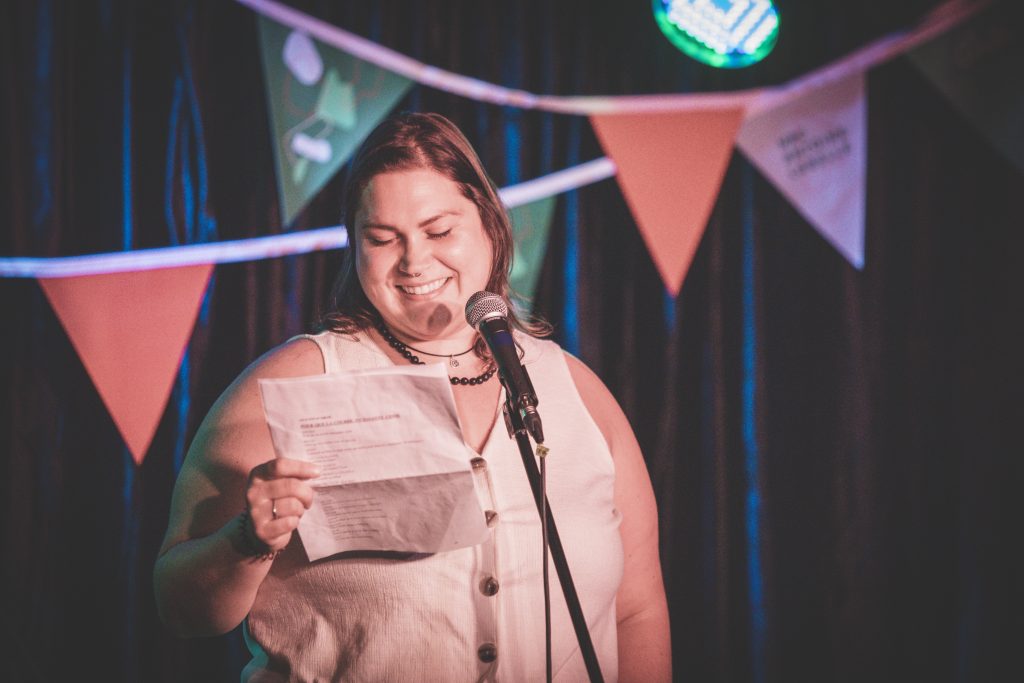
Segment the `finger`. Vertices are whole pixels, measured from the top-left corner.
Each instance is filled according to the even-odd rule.
[[[289,516],[276,519],[271,519],[253,523],[253,533],[259,542],[272,548],[277,549],[286,545],[293,531],[298,527],[299,517],[295,516]]]
[[[270,500],[266,505],[266,514],[268,519],[272,520],[290,517],[301,518],[307,508],[302,501],[294,497],[285,497]]]
[[[306,482],[296,479],[278,479],[270,481],[253,483],[246,492],[246,498],[251,510],[262,505],[264,501],[290,497],[299,499],[307,509],[311,506],[315,490]]]
[[[320,475],[320,467],[314,463],[300,460],[285,458],[275,458],[256,466],[250,473],[250,481],[257,479],[266,481],[281,478],[311,479]]]
[[[250,513],[254,530],[258,531],[260,535],[264,540],[277,534],[285,533],[288,529],[275,523],[287,519],[291,528],[296,528],[306,509],[302,501],[292,497],[283,498],[267,500],[262,503]]]

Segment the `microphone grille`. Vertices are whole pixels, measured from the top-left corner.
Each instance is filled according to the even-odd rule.
[[[506,303],[499,295],[486,291],[478,291],[470,297],[466,304],[465,311],[466,319],[471,327],[476,328],[483,319],[496,313],[503,317],[508,317],[508,309]]]

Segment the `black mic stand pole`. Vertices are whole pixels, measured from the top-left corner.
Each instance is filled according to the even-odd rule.
[[[542,443],[538,444],[537,451],[541,464],[538,470],[528,433],[518,408],[506,384],[504,414],[510,437],[515,437],[541,518],[544,552],[543,565],[546,620],[547,680],[551,682],[551,628],[547,554],[549,548],[591,683],[603,683],[603,678],[596,655],[553,516],[547,503],[545,460],[547,450]]]

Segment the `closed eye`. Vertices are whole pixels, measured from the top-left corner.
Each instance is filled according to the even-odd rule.
[[[394,233],[390,231],[374,230],[363,232],[363,237],[371,246],[384,246],[394,241],[395,237]]]
[[[432,233],[428,233],[428,239],[443,239],[447,237],[451,234],[452,230],[451,228],[448,229],[441,232]]]

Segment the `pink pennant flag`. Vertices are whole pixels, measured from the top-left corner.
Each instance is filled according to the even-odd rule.
[[[211,264],[193,266],[56,278],[39,279],[39,283],[65,329],[137,464],[141,463],[149,447],[167,402],[213,268]]]
[[[864,73],[860,72],[840,81],[814,89],[746,121],[739,134],[737,144],[744,153],[822,236],[828,241],[856,268],[862,269],[864,260],[866,149],[867,126]]]
[[[617,180],[666,287],[674,297],[679,292],[717,197],[745,109],[741,106],[718,109],[657,113],[592,115],[591,120],[599,141],[618,168]]]

